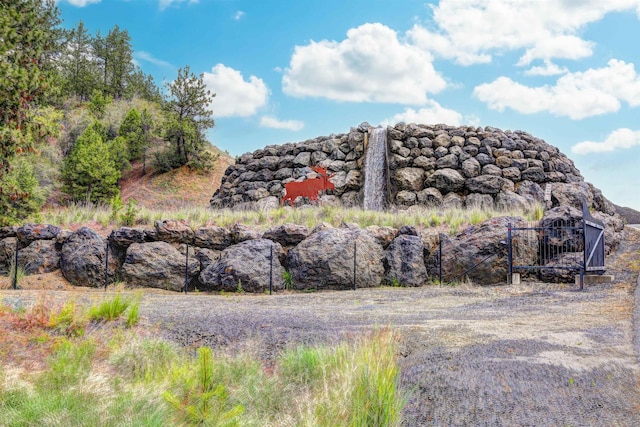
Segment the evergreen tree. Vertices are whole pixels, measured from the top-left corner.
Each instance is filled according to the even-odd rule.
[[[88,100],[97,84],[96,67],[93,56],[92,43],[92,38],[81,20],[78,25],[69,34],[65,49],[65,54],[62,65],[65,80],[64,85],[65,90],[68,95],[74,95],[83,100]]]
[[[120,172],[110,153],[109,146],[104,142],[100,133],[95,130],[96,126],[89,126],[77,140],[71,153],[64,161],[62,176],[64,184],[63,191],[70,195],[75,201],[89,201],[95,203],[106,202],[113,197],[119,194],[117,183],[120,176]]]
[[[141,118],[143,131],[143,135],[144,139],[143,146],[142,158],[143,162],[143,174],[147,173],[146,172],[146,168],[147,152],[149,150],[153,136],[153,130],[155,125],[152,116],[146,108],[142,110]]]
[[[136,109],[132,108],[127,114],[123,120],[118,131],[119,136],[123,137],[127,145],[129,154],[128,156],[129,160],[135,160],[141,157],[145,149],[145,135],[143,127],[142,117]]]
[[[102,88],[105,93],[116,99],[123,98],[127,91],[127,83],[130,75],[133,71],[132,51],[131,40],[127,30],[122,30],[122,32],[117,25],[104,37],[98,32],[93,42],[93,50],[96,57],[102,80]]]
[[[128,77],[127,82],[127,86],[125,96],[128,99],[132,99],[136,96],[151,102],[156,102],[158,103],[162,101],[162,97],[159,89],[151,76],[144,73],[139,67],[135,67]]]
[[[129,153],[126,138],[119,136],[114,139],[108,144],[111,157],[112,158],[117,169],[121,172],[128,170],[131,166],[129,160]]]
[[[25,137],[25,124],[30,108],[38,104],[50,89],[50,82],[53,70],[52,56],[58,49],[60,32],[58,28],[59,22],[59,13],[53,0],[2,0],[0,4],[0,179],[9,169],[9,163],[17,151],[24,151],[34,142]],[[0,186],[0,192],[4,191]]]
[[[198,77],[193,74],[188,66],[179,70],[176,80],[168,84],[170,96],[165,105],[166,116],[165,129],[165,138],[170,144],[170,156],[168,164],[177,167],[184,165],[197,158],[207,142],[205,134],[206,130],[214,126],[214,121],[209,106],[215,95],[208,91],[201,75]]]

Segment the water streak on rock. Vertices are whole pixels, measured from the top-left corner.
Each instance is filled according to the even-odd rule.
[[[370,136],[365,161],[365,169],[364,198],[363,205],[364,209],[380,211],[384,208],[386,191],[385,192],[386,151],[386,137],[387,133],[386,128],[374,128]]]

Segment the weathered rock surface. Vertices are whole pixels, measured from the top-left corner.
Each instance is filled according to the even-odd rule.
[[[166,242],[181,243],[187,243],[185,244],[193,243],[194,237],[194,232],[190,227],[187,221],[183,220],[160,220],[155,222],[155,228],[158,240]]]
[[[321,231],[313,234],[289,251],[287,258],[287,263],[297,289],[313,289],[344,288],[353,287],[354,271],[354,242],[356,246],[356,281],[358,287],[372,287],[379,286],[382,281],[384,273],[382,246],[367,232],[357,229],[334,228]]]
[[[506,282],[508,269],[507,256],[506,231],[508,225],[525,227],[526,223],[520,218],[512,217],[498,217],[469,228],[443,242],[443,269],[446,273],[446,277],[450,279],[459,276],[461,281],[465,275],[475,283],[483,285]],[[522,262],[526,265],[534,265],[537,260],[537,243],[531,242],[523,242],[519,249]]]
[[[6,274],[10,271],[13,260],[15,255],[16,243],[16,237],[6,237],[1,239],[0,240],[0,274]]]
[[[56,239],[61,230],[59,227],[47,224],[38,224],[28,223],[22,226],[21,226],[16,229],[16,236],[18,239],[22,248],[37,240],[49,240]]]
[[[305,226],[291,223],[289,223],[269,229],[263,233],[263,239],[268,239],[278,243],[284,247],[290,247],[298,244],[309,236],[310,232],[309,228]]]
[[[56,247],[56,240],[36,240],[25,248],[19,251],[18,261],[18,265],[23,267],[25,274],[29,275],[46,273],[54,271],[59,268],[60,258],[60,254]]]
[[[178,291],[184,289],[185,281],[186,257],[167,242],[151,242],[149,243],[133,243],[128,247],[125,260],[122,269],[123,278],[129,287],[150,287]],[[196,276],[200,271],[200,262],[195,258],[190,257],[187,272],[190,279]]]
[[[396,284],[406,286],[420,286],[425,284],[428,279],[425,264],[425,248],[420,237],[413,235],[402,234],[395,238],[386,251],[384,262],[386,272],[385,277],[386,282],[390,284]]]
[[[104,285],[106,257],[106,241],[94,231],[86,227],[82,227],[71,235],[64,244],[61,251],[60,266],[63,276],[71,283],[78,286],[100,287]],[[108,268],[108,273],[111,281],[113,279],[115,271],[115,264],[114,257],[110,256],[110,262]]]
[[[196,246],[216,250],[223,250],[233,244],[234,238],[234,233],[227,228],[214,226],[200,228],[195,230],[194,237],[194,242]]]
[[[269,289],[270,279],[274,290],[284,289],[282,277],[283,269],[278,257],[282,249],[280,244],[267,239],[245,241],[226,249],[222,252],[218,261],[209,265],[200,273],[199,281],[205,289],[231,291],[241,290],[249,292],[262,292]]]

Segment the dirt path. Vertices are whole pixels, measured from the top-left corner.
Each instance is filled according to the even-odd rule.
[[[409,396],[404,418],[406,426],[640,426],[640,370],[634,349],[634,316],[636,284],[640,245],[640,232],[630,230],[619,252],[610,259],[610,271],[618,276],[615,283],[588,287],[581,293],[572,285],[526,283],[515,286],[479,287],[466,286],[444,287],[361,289],[357,291],[262,295],[145,294],[140,309],[143,323],[168,338],[190,347],[209,345],[232,352],[249,349],[256,352],[268,362],[285,346],[301,343],[332,342],[379,327],[390,326],[400,330],[404,338],[401,346],[402,388]],[[28,303],[36,298],[38,291],[0,291],[6,303]],[[64,292],[51,292],[51,298],[68,298]],[[102,293],[85,294],[86,299],[102,298]]]

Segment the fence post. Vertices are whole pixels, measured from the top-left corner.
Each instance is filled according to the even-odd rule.
[[[104,288],[105,292],[107,290],[108,282],[108,276],[109,256],[109,249],[110,245],[109,244],[109,240],[107,240],[106,243],[105,262],[105,277]]]
[[[353,256],[354,260],[353,269],[353,286],[354,292],[357,288],[356,275],[356,269],[357,249],[357,243],[358,242],[354,241],[354,247]]]
[[[15,254],[14,261],[14,266],[12,282],[13,282],[12,286],[15,291],[17,289],[18,275],[18,261],[19,241],[17,237],[16,238]]]
[[[438,259],[438,266],[439,282],[439,286],[441,286],[443,281],[442,274],[442,239],[440,233],[438,236],[439,240]]]
[[[184,291],[185,295],[188,291],[188,272],[189,252],[189,246],[190,245],[186,244],[186,255],[185,272]]]
[[[507,247],[508,253],[508,275],[507,282],[509,285],[512,284],[513,271],[512,244],[512,230],[511,223],[508,223]]]
[[[270,258],[269,256],[270,262],[270,271],[269,290],[269,295],[272,295],[273,281],[273,245],[270,245]]]

